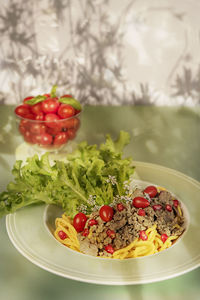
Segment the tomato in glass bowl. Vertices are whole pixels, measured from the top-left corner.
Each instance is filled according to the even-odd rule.
[[[50,94],[46,94],[42,96],[32,97],[26,97],[23,102],[15,108],[15,114],[16,116],[18,129],[24,140],[27,143],[37,150],[57,151],[62,149],[71,140],[75,139],[77,132],[80,127],[80,117],[82,108],[79,102],[70,95],[65,95],[60,98]]]

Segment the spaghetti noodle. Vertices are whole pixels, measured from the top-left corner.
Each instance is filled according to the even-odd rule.
[[[110,258],[117,259],[121,259],[134,258],[139,257],[146,256],[157,253],[166,249],[169,248],[178,237],[178,236],[169,236],[165,242],[162,241],[161,236],[156,229],[156,224],[152,228],[148,228],[145,232],[147,236],[147,240],[143,241],[143,239],[137,238],[131,243],[127,246],[114,252]],[[80,245],[77,233],[72,224],[72,220],[67,216],[64,213],[61,218],[57,218],[55,222],[56,228],[54,235],[57,240],[64,245],[76,251],[80,252]],[[64,239],[59,238],[59,231],[65,232],[67,237]]]

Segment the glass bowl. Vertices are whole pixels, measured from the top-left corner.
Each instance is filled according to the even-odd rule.
[[[65,119],[61,119],[52,121],[44,121],[28,119],[20,116],[16,115],[17,127],[25,142],[31,145],[35,150],[39,151],[43,151],[45,150],[50,152],[53,151],[58,151],[62,149],[68,142],[75,139],[77,132],[80,127],[80,119],[81,111],[79,113],[71,117]]]

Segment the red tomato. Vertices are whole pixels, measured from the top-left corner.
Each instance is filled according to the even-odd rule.
[[[64,95],[61,97],[59,98],[66,98],[64,97],[71,98],[72,98],[72,95],[64,94],[66,95]]]
[[[83,231],[87,220],[87,216],[84,213],[80,212],[81,213],[76,214],[73,220],[73,225],[77,232],[79,232]]]
[[[54,136],[59,133],[61,132],[60,129],[60,127],[58,126],[53,128],[47,127],[47,133],[48,133]]]
[[[60,105],[60,104],[57,99],[58,98],[47,98],[47,99],[42,102],[41,101],[42,107],[42,111],[47,114],[52,113],[56,113]]]
[[[20,122],[20,126],[27,128],[26,129],[30,128],[30,126],[32,122],[24,119],[23,118]]]
[[[89,229],[87,228],[85,228],[82,233],[82,236],[86,236],[85,237],[89,235]]]
[[[172,201],[174,202],[173,203],[174,207],[178,207],[179,203],[180,202],[176,199]]]
[[[32,138],[32,133],[31,135],[30,131],[26,130],[24,134],[24,140],[29,143],[33,143]]]
[[[63,240],[67,238],[67,234],[63,231],[61,229],[58,233],[59,238],[62,240]]]
[[[72,129],[68,129],[66,132],[67,136],[69,140],[73,140],[75,138],[76,134],[76,130]]]
[[[30,107],[31,112],[36,115],[40,114],[42,111],[42,103],[41,102],[36,104],[35,104],[31,106]]]
[[[44,95],[47,99],[48,98],[52,95],[48,94],[44,94],[43,97]]]
[[[123,204],[122,203],[118,203],[117,206],[117,210],[120,211],[124,210],[125,208]]]
[[[162,242],[165,243],[165,242],[168,238],[169,237],[165,234],[162,234],[161,237]]]
[[[78,129],[80,126],[80,120],[78,118],[74,117],[74,118],[67,119],[62,121],[62,125],[63,129]]]
[[[116,234],[114,230],[108,229],[106,232],[108,236],[112,239],[114,239],[116,236]]]
[[[90,219],[88,222],[89,227],[90,226],[97,225],[98,223],[99,222],[95,219]]]
[[[145,208],[150,205],[149,201],[143,197],[135,197],[132,202],[132,205],[137,208]]]
[[[41,143],[41,135],[40,134],[38,135],[33,135],[32,137],[32,141],[35,145],[36,144],[40,145]]]
[[[44,133],[40,135],[40,144],[43,145],[50,145],[52,143],[53,139],[53,138],[50,134],[46,133]]]
[[[46,126],[44,124],[38,123],[35,123],[31,124],[30,128],[30,132],[34,134],[41,134],[46,132]]]
[[[32,120],[35,120],[35,115],[31,113],[27,114],[24,116],[24,118]]]
[[[24,98],[23,102],[25,103],[27,101],[35,97],[31,96],[30,96],[25,98]]]
[[[111,221],[113,217],[114,212],[112,207],[111,207],[107,205],[104,205],[100,208],[99,213],[99,214],[102,220],[106,222]]]
[[[156,204],[151,207],[155,210],[153,211],[160,210],[162,209],[162,205],[158,204]]]
[[[145,232],[146,231],[141,230],[143,231],[140,231],[140,239],[142,239],[144,241],[148,239],[148,237]]]
[[[59,108],[58,107],[58,112],[57,112],[58,114],[62,119],[69,118],[75,115],[75,110],[71,105],[67,104],[61,104]]]
[[[59,132],[59,133],[55,135],[54,141],[54,145],[58,145],[65,144],[67,142],[68,138],[67,133],[65,132]]]
[[[172,210],[172,206],[168,204],[167,203],[165,207],[167,211],[171,212]]]
[[[19,130],[22,135],[24,135],[26,130],[26,128],[24,126],[20,125],[19,126]]]
[[[60,123],[56,121],[60,120],[59,116],[57,114],[51,113],[47,113],[49,114],[46,114],[44,118],[46,122],[46,125],[51,128],[59,127],[60,125]]]
[[[157,190],[155,186],[148,186],[144,189],[144,193],[148,194],[151,198],[155,197],[157,194]]]
[[[141,216],[145,216],[146,215],[145,210],[141,209],[138,210],[138,215]]]
[[[40,112],[35,116],[35,120],[42,121],[44,120],[44,113],[42,111]]]
[[[17,106],[15,109],[15,113],[19,116],[24,117],[30,113],[30,111],[29,107],[26,106],[22,104],[22,105]]]
[[[107,244],[109,245],[106,245],[104,249],[105,249],[105,251],[111,254],[115,253],[114,252],[114,250],[112,246],[113,245]]]

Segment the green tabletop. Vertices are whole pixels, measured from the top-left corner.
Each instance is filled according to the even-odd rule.
[[[166,107],[136,106],[118,107],[90,106],[84,108],[81,120],[81,126],[76,142],[86,140],[90,143],[99,143],[103,141],[106,133],[109,133],[116,138],[120,130],[125,130],[131,133],[131,142],[125,151],[125,155],[132,155],[135,160],[154,163],[178,170],[195,179],[200,181],[200,108]],[[6,232],[5,217],[0,220],[0,299],[11,300],[80,299],[110,300],[151,299],[157,300],[164,299],[186,299],[197,300],[200,296],[200,268],[183,275],[166,281],[142,285],[122,286],[106,286],[84,283],[63,278],[47,272],[34,265],[21,255],[14,247],[10,241]],[[0,190],[1,192],[12,178],[11,170],[15,159],[16,148],[23,142],[18,133],[13,116],[13,107],[0,105]]]

